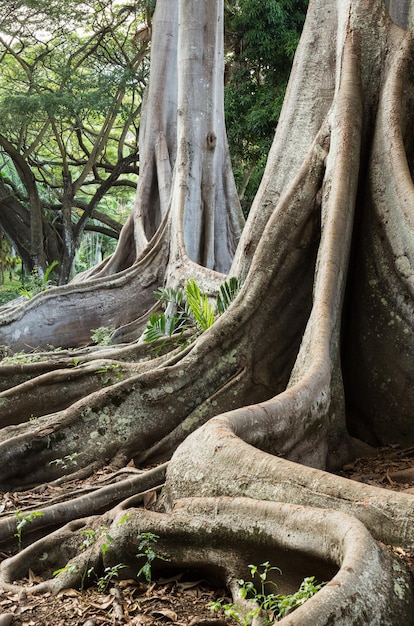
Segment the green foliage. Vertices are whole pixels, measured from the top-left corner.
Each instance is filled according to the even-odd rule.
[[[110,567],[106,567],[102,576],[97,576],[93,567],[86,569],[85,570],[82,576],[81,589],[83,589],[84,583],[86,578],[90,579],[93,574],[95,576],[97,588],[100,593],[105,593],[113,580],[118,578],[120,570],[127,566],[121,563]],[[78,571],[78,564],[69,564],[64,567],[58,569],[53,572],[54,577],[64,573],[73,574]]]
[[[116,378],[120,381],[121,377],[120,365],[116,364],[108,364],[101,367],[98,371],[97,369],[97,374],[102,374],[110,372],[116,373]],[[102,383],[104,386],[110,384],[113,377],[109,376],[107,376],[103,379]]]
[[[280,594],[278,601],[278,608],[280,617],[284,617],[289,613],[303,604],[307,600],[317,593],[322,587],[324,583],[318,584],[315,581],[315,577],[306,577],[302,582],[298,590],[294,594],[285,596]]]
[[[78,357],[74,357],[71,361],[67,363],[67,367],[75,367],[80,364],[80,359]]]
[[[159,314],[152,314],[149,318],[144,334],[144,340],[147,342],[153,342],[158,340],[167,336],[171,336],[174,332],[178,319],[173,317],[169,319],[168,331],[167,328],[167,321],[165,313]]]
[[[106,327],[102,326],[104,327],[99,327],[92,331],[91,338],[95,344],[102,346],[106,346],[111,344],[111,337],[114,330],[113,328]]]
[[[82,550],[86,549],[95,543],[97,538],[97,534],[95,530],[90,528],[91,529],[86,529],[81,531],[81,534],[86,537],[80,545],[78,549]]]
[[[114,578],[118,578],[120,570],[127,566],[121,563],[110,567],[106,567],[102,576],[97,579],[97,588],[100,593],[105,593],[110,585]]]
[[[19,364],[39,362],[48,358],[45,355],[39,354],[35,352],[31,353],[20,352],[14,353],[10,353],[7,348],[7,346],[2,346],[0,347],[6,351],[2,359],[3,363],[14,364]]]
[[[236,298],[239,292],[241,286],[239,280],[235,277],[231,277],[228,281],[224,282],[220,287],[216,302],[217,310],[219,314],[223,314],[227,309],[230,305],[232,301]]]
[[[225,18],[225,37],[227,74],[228,78],[225,89],[225,110],[229,144],[237,186],[243,194],[242,204],[243,210],[247,214],[260,182],[279,116],[294,55],[302,29],[308,4],[307,0],[232,0],[226,3]]]
[[[0,231],[0,286],[5,284],[5,276],[6,272],[10,274],[10,278],[12,278],[12,273],[16,268],[17,263],[17,259],[13,252],[12,247],[10,243],[6,237]],[[0,302],[1,305],[1,299]]]
[[[42,277],[37,267],[34,268],[28,281],[27,286],[20,289],[20,293],[26,297],[31,298],[38,293],[46,290],[53,286],[53,282],[50,278],[52,272],[59,263],[55,260],[48,266]]]
[[[247,600],[253,604],[253,608],[247,611],[242,607],[233,603],[226,603],[221,600],[209,604],[211,611],[223,611],[226,616],[245,626],[249,625],[255,616],[260,615],[265,616],[265,623],[270,624],[284,617],[300,606],[319,591],[325,583],[317,584],[314,577],[306,577],[302,582],[299,588],[295,593],[287,595],[273,593],[267,591],[267,586],[278,587],[274,581],[268,580],[268,576],[271,571],[282,573],[280,569],[273,566],[267,561],[259,566],[249,565],[250,572],[252,580],[246,581],[242,579],[238,580],[240,596],[243,600]],[[256,588],[253,582],[256,577],[260,580],[260,591]]]
[[[242,608],[233,603],[226,603],[220,599],[216,601],[212,602],[208,605],[211,611],[214,612],[220,611],[224,613],[225,616],[231,620],[235,621],[236,623],[240,623],[244,626],[248,626],[253,618],[257,611],[253,611],[243,615],[242,612]]]
[[[156,553],[154,547],[160,537],[152,532],[143,532],[138,535],[139,542],[138,547],[139,552],[135,557],[140,558],[145,557],[145,562],[138,572],[137,577],[143,576],[148,583],[150,583],[152,579],[152,564],[155,559],[166,561],[168,561],[168,559]]]
[[[203,292],[192,278],[186,282],[184,291],[179,288],[161,288],[154,294],[165,308],[165,312],[151,315],[144,333],[144,341],[152,342],[166,337],[170,337],[174,334],[190,331],[194,336],[206,330],[213,325],[218,316],[222,314],[236,297],[240,289],[240,284],[237,278],[232,277],[221,285],[216,301],[216,308],[210,301],[207,295]]]
[[[126,523],[129,519],[133,518],[133,515],[131,514],[124,514],[118,522],[117,521],[117,526],[121,526]]]
[[[21,511],[14,513],[17,520],[16,527],[16,533],[13,535],[18,538],[19,552],[21,548],[22,534],[23,529],[35,519],[44,515],[44,513],[40,511],[34,511],[27,514],[23,516]]]
[[[2,59],[2,72],[0,78],[0,181],[12,211],[18,211],[16,226],[22,231],[17,242],[18,250],[29,270],[28,262],[30,211],[37,206],[36,197],[40,202],[40,208],[49,244],[45,249],[46,256],[51,249],[57,251],[59,260],[63,258],[62,248],[69,256],[79,244],[82,233],[91,230],[93,235],[99,235],[101,250],[106,255],[112,251],[112,244],[126,216],[126,206],[132,199],[137,176],[139,112],[148,74],[148,42],[136,37],[137,30],[147,19],[147,3],[143,0],[132,3],[127,0],[110,0],[92,5],[81,0],[19,1],[0,0],[0,52]],[[25,175],[21,165],[24,160],[27,170]]]
[[[17,298],[21,295],[20,287],[11,287],[7,288],[0,288],[0,306],[1,306],[10,302]]]
[[[210,303],[206,294],[200,290],[194,279],[190,278],[185,285],[185,290],[188,307],[188,312],[193,318],[196,326],[200,328],[201,331],[205,331],[212,326],[215,320],[215,312],[213,307]]]
[[[90,528],[82,530],[81,533],[85,538],[79,547],[82,550],[86,549],[92,545],[98,540],[104,537],[106,541],[102,543],[101,548],[102,553],[105,555],[109,548],[108,544],[112,542],[113,540],[112,536],[109,533],[109,529],[103,525],[97,530]]]
[[[55,465],[58,467],[62,467],[60,468],[65,469],[70,465],[77,465],[77,457],[80,455],[76,452],[69,455],[67,455],[62,459],[63,458],[58,458],[53,460],[49,462],[49,465]]]
[[[54,571],[53,571],[52,575],[53,577],[66,573],[73,574],[77,571],[78,567],[76,564],[67,564],[67,565]]]

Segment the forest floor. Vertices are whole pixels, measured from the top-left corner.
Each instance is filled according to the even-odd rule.
[[[30,585],[39,582],[34,572],[29,571],[27,583],[27,591],[19,594],[0,590],[0,626],[106,626],[113,625],[164,626],[222,626],[228,619],[218,613],[212,613],[209,606],[214,601],[225,598],[225,602],[231,602],[228,591],[212,581],[201,579],[190,572],[179,572],[166,579],[157,580],[149,585],[135,580],[117,580],[113,578],[104,591],[99,592],[97,586],[92,586],[82,591],[71,589],[64,590],[54,597],[50,594],[34,595],[29,594]],[[375,486],[414,494],[414,447],[403,449],[395,446],[378,449],[376,456],[357,460],[343,468],[342,475]],[[49,485],[42,490],[17,491],[0,495],[0,514],[23,509],[34,505],[40,508],[46,501],[64,495],[64,491],[96,484],[106,480],[112,469],[107,468],[86,481],[55,486]],[[414,574],[414,554],[409,554],[397,547],[392,550],[411,567]],[[9,557],[7,550],[0,552],[0,560]]]

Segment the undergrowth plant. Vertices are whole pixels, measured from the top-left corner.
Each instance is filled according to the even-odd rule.
[[[113,540],[112,536],[109,533],[108,527],[101,525],[97,530],[90,528],[85,529],[80,532],[85,537],[83,541],[80,546],[79,545],[80,550],[84,550],[91,546],[98,540],[104,537],[106,541],[102,543],[101,548],[102,553],[105,555],[109,548],[108,544],[112,542]]]
[[[242,579],[238,580],[240,598],[252,602],[252,609],[246,611],[245,607],[240,606],[234,603],[229,603],[219,600],[209,604],[211,611],[222,611],[226,617],[234,620],[243,626],[248,626],[256,616],[261,615],[264,619],[265,624],[270,624],[284,617],[300,606],[319,591],[325,583],[316,584],[315,577],[306,577],[302,582],[299,588],[295,593],[286,595],[274,593],[277,587],[275,582],[268,579],[268,574],[272,571],[277,571],[282,574],[281,570],[267,562],[257,565],[249,565],[250,572],[252,580],[246,581]],[[258,590],[253,580],[259,578],[260,584]]]
[[[21,550],[22,538],[22,533],[24,528],[29,524],[36,518],[44,515],[44,513],[40,511],[34,511],[29,513],[25,515],[22,515],[22,511],[18,511],[14,514],[17,520],[16,525],[16,532],[14,535],[18,540],[19,551]]]
[[[127,566],[121,563],[115,565],[111,567],[105,567],[103,575],[97,578],[97,588],[100,593],[105,593],[107,590],[110,584],[114,579],[119,577],[119,571]],[[90,573],[92,573],[93,569],[92,567]]]
[[[139,553],[135,556],[138,558],[144,557],[146,560],[144,564],[137,573],[137,577],[143,576],[148,583],[150,583],[152,579],[152,564],[155,559],[166,561],[168,561],[168,559],[155,552],[154,547],[160,537],[152,532],[143,532],[138,534],[138,538],[139,542],[138,547]]]
[[[50,280],[50,276],[54,268],[58,265],[58,261],[55,260],[48,266],[42,278],[37,267],[34,268],[28,281],[27,286],[20,289],[20,293],[30,299],[36,294],[46,290],[53,286],[53,282]]]
[[[178,334],[182,335],[185,331],[190,331],[192,336],[195,336],[211,327],[219,316],[224,312],[235,298],[240,289],[240,284],[237,278],[232,277],[221,286],[214,305],[192,278],[187,281],[183,289],[170,287],[158,289],[154,294],[165,310],[161,313],[151,315],[147,324],[143,337],[146,342],[153,342],[163,338]]]
[[[47,359],[48,357],[43,354],[39,354],[35,352],[30,353],[20,352],[13,353],[9,350],[7,351],[2,359],[2,363],[15,364],[21,364],[39,362]]]
[[[74,453],[67,455],[64,457],[55,459],[49,462],[49,465],[57,465],[55,466],[60,467],[63,469],[67,469],[67,468],[70,464],[76,466],[77,464],[77,458],[79,454],[75,452]]]

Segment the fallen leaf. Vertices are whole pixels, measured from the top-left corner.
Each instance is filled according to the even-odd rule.
[[[159,609],[161,610],[156,610],[151,612],[152,615],[157,616],[162,616],[172,621],[176,621],[178,618],[177,614],[173,611],[169,609]]]
[[[114,596],[110,595],[108,596],[107,596],[102,599],[102,603],[97,603],[90,601],[87,603],[91,606],[98,609],[106,610],[114,601]]]
[[[177,587],[181,590],[185,590],[192,589],[195,587],[199,586],[203,581],[203,579],[201,579],[196,581],[192,581],[178,582]]]
[[[149,616],[142,614],[137,614],[139,615],[133,617],[131,621],[131,623],[135,626],[149,626],[149,625],[154,623],[154,620]]]
[[[75,589],[69,588],[68,589],[64,589],[57,594],[57,597],[78,597],[81,595],[80,592]]]
[[[28,574],[29,574],[28,579],[30,583],[39,583],[43,581],[43,579],[35,574],[30,568]]]

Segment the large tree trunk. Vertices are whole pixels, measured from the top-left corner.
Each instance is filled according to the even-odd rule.
[[[414,443],[413,334],[413,140],[413,33],[394,25],[382,0],[312,0],[265,175],[230,267],[241,224],[229,163],[222,110],[222,2],[157,1],[151,76],[141,142],[142,167],[136,206],[113,257],[89,274],[89,280],[42,295],[2,319],[0,340],[15,347],[82,344],[95,326],[122,326],[117,337],[139,338],[155,286],[180,284],[192,275],[211,294],[227,272],[244,282],[237,299],[212,327],[180,349],[173,340],[155,359],[151,349],[140,343],[51,354],[40,363],[1,366],[12,383],[0,393],[2,469],[0,483],[7,490],[88,472],[108,462],[122,466],[133,458],[140,467],[170,459],[157,514],[136,509],[145,489],[158,487],[166,467],[130,477],[69,502],[52,503],[32,522],[28,534],[45,536],[0,567],[3,584],[13,584],[45,551],[44,576],[64,564],[52,548],[57,537],[78,566],[77,572],[42,584],[39,589],[55,590],[76,583],[86,562],[103,566],[99,545],[78,557],[82,527],[102,520],[77,521],[78,517],[104,510],[116,536],[109,562],[119,562],[121,553],[132,552],[130,531],[117,527],[117,516],[130,509],[134,525],[160,531],[169,545],[181,539],[171,558],[181,566],[197,559],[199,544],[183,552],[183,525],[193,538],[202,526],[218,536],[205,565],[214,566],[226,552],[230,561],[229,584],[241,575],[243,544],[235,550],[227,529],[240,534],[252,521],[239,519],[246,508],[281,525],[282,544],[292,531],[281,522],[288,513],[283,502],[312,508],[291,513],[304,521],[308,544],[323,545],[317,555],[350,577],[342,589],[333,571],[330,590],[309,608],[312,623],[298,610],[285,624],[411,624],[413,619],[413,588],[406,572],[395,573],[397,565],[372,539],[414,551],[412,495],[387,492],[325,473],[340,466],[369,443]],[[365,573],[349,562],[345,548],[332,554],[332,546],[344,545],[350,522],[330,517],[332,507],[359,520],[353,548],[364,535]],[[378,575],[386,580],[386,600],[371,607],[372,584],[354,591],[360,577],[376,582]],[[9,515],[0,521],[0,540],[12,536],[15,519]],[[264,520],[262,533],[251,539],[258,552],[271,540]],[[77,467],[65,468],[52,461],[77,454]],[[407,25],[413,3],[404,3],[407,10],[398,20]],[[21,424],[23,411],[38,418]],[[68,525],[48,537],[48,532],[66,521]],[[42,407],[41,394],[50,396],[48,407]],[[225,522],[216,519],[222,505]],[[199,499],[220,496],[215,502]]]

